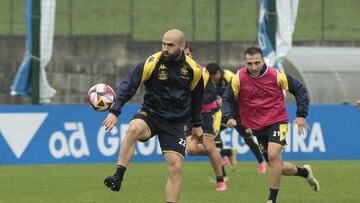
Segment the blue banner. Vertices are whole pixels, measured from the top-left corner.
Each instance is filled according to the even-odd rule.
[[[259,45],[263,52],[264,56],[264,57],[268,57],[271,55],[275,55],[274,47],[271,45],[275,42],[271,42],[271,41],[268,35],[267,30],[268,17],[267,15],[269,11],[268,10],[269,4],[269,0],[262,0],[261,6],[260,8],[258,30],[258,39]],[[271,65],[273,64],[268,64]]]
[[[27,96],[31,95],[31,82],[30,78],[31,64],[32,42],[32,0],[26,0],[25,3],[25,9],[26,31],[26,53],[24,59],[17,72],[13,83],[11,87],[11,94],[14,95],[18,95]]]
[[[111,132],[106,132],[102,127],[102,123],[107,113],[96,112],[86,105],[45,105],[41,106],[21,105],[0,105],[0,165],[15,164],[71,163],[83,163],[116,162],[121,141],[124,137],[128,127],[128,123],[134,113],[139,109],[140,105],[125,105],[116,126]],[[310,128],[306,135],[300,135],[297,127],[291,124],[287,136],[288,145],[284,150],[283,156],[285,160],[305,160],[360,159],[360,154],[356,140],[360,131],[360,111],[353,106],[333,105],[312,105],[307,120]],[[143,162],[162,161],[163,159],[157,136],[145,143],[137,142],[136,147],[136,153],[133,159],[134,162]],[[239,151],[238,160],[256,160],[253,155],[242,139],[234,130],[228,129],[221,133],[225,147],[235,147]],[[291,121],[293,121],[296,107],[292,105],[287,105]],[[185,159],[191,161],[198,160],[209,160],[205,157],[191,157],[187,155]]]
[[[273,66],[278,69],[282,71],[284,70],[281,63],[286,57],[289,53],[292,47],[292,36],[295,29],[296,19],[298,10],[299,0],[262,0],[260,8],[258,26],[258,41],[259,45],[263,52],[265,60],[268,65]]]

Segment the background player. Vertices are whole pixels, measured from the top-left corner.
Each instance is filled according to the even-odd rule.
[[[216,148],[214,141],[214,137],[213,118],[212,116],[218,108],[216,100],[217,94],[216,87],[213,81],[210,79],[209,74],[205,67],[198,64],[202,73],[204,84],[204,91],[202,101],[201,109],[201,113],[203,120],[203,136],[199,139],[192,137],[192,125],[190,122],[187,127],[186,138],[187,143],[186,150],[189,155],[206,155],[208,156],[213,169],[216,176],[216,191],[224,191],[228,188],[224,180],[224,175],[221,168],[221,156],[219,152]],[[187,45],[184,50],[184,54],[192,58],[192,54],[191,49],[187,43]]]

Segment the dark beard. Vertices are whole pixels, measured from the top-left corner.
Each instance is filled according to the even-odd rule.
[[[178,52],[173,54],[174,55],[166,56],[162,55],[164,56],[162,56],[164,60],[169,61],[173,61],[179,58],[180,58],[180,57],[182,53],[183,52],[179,50]]]

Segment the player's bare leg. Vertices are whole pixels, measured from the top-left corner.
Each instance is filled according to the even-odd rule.
[[[221,156],[217,149],[216,149],[213,138],[209,136],[203,136],[203,144],[207,154],[209,158],[213,169],[216,176],[222,176],[221,165]]]
[[[312,189],[317,192],[320,190],[320,185],[318,181],[314,176],[310,165],[298,166],[296,166],[289,162],[284,162],[283,169],[283,175],[292,176],[300,176],[305,178],[309,184]]]
[[[280,182],[283,168],[283,161],[281,156],[282,146],[276,143],[270,142],[268,144],[268,155],[270,170],[269,175],[270,191],[269,200],[271,200],[275,203],[276,201],[277,194],[280,186]]]
[[[120,151],[117,164],[122,166],[127,167],[135,152],[135,144],[137,140],[144,140],[149,139],[151,135],[147,125],[144,120],[140,119],[133,119],[129,124],[129,128],[124,139],[121,144]]]
[[[212,136],[203,136],[203,145],[208,156],[213,169],[215,174],[217,178],[217,191],[223,191],[227,189],[226,183],[224,182],[222,170],[221,168],[222,164],[221,160],[221,156],[219,152],[216,148],[214,141],[214,137]]]
[[[284,162],[283,164],[283,168],[282,175],[291,176],[295,176],[297,172],[297,169],[295,165],[289,162]]]
[[[135,119],[130,122],[128,131],[122,143],[121,144],[117,165],[117,169],[114,175],[108,177],[104,180],[104,184],[108,187],[113,191],[119,191],[120,189],[123,176],[128,165],[134,154],[135,150],[135,144],[137,140],[144,140],[149,139],[151,135],[148,129],[147,125],[144,120],[139,119]]]
[[[169,202],[177,202],[178,200],[181,189],[181,169],[183,157],[175,153],[167,152],[163,154],[167,163],[168,169],[169,174],[166,186],[166,201]]]

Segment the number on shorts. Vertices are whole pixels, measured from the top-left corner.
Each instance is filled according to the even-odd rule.
[[[273,137],[280,136],[280,131],[273,131]]]
[[[186,140],[185,140],[182,138],[180,138],[179,144],[185,147],[186,145]]]

